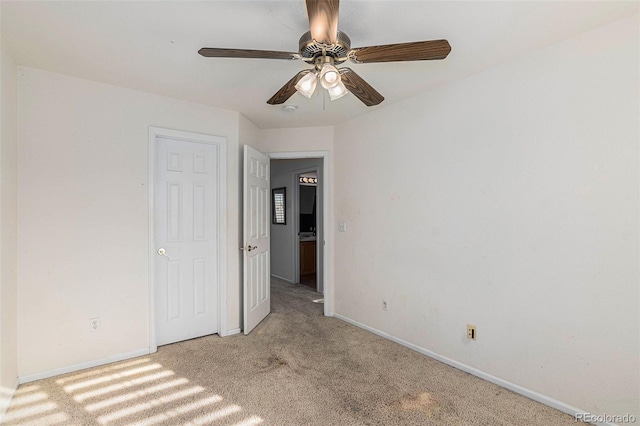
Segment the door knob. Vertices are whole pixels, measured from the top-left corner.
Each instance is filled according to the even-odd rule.
[[[160,248],[159,250],[158,248],[158,254],[162,256],[165,256],[166,254],[166,250],[164,248]]]
[[[258,248],[258,246],[254,246],[248,245],[247,247],[247,251],[249,251],[249,252],[253,250]]]

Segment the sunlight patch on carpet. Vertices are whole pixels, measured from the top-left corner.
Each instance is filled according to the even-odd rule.
[[[421,412],[425,414],[429,417],[439,414],[440,410],[440,403],[433,395],[427,392],[423,392],[414,397],[403,398],[399,401],[400,407],[404,410]]]

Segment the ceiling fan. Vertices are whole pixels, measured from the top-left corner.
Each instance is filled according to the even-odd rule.
[[[338,20],[339,0],[306,0],[306,6],[310,28],[299,40],[299,49],[298,53],[276,51],[218,48],[202,48],[197,52],[205,57],[280,59],[292,60],[299,58],[314,67],[299,72],[266,102],[273,105],[285,103],[296,91],[309,98],[314,92],[318,81],[328,92],[332,101],[350,92],[367,106],[379,105],[385,98],[351,69],[346,67],[335,68],[347,60],[357,63],[392,62],[401,61],[436,60],[445,59],[452,49],[447,40],[422,41],[355,48],[351,48],[351,41],[346,34],[338,30]]]

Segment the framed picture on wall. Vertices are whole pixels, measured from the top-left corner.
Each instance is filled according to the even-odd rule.
[[[272,224],[286,225],[286,186],[285,187],[272,189]]]

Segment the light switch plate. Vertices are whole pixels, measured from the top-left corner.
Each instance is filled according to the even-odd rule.
[[[339,221],[338,226],[338,231],[341,232],[346,232],[347,225],[345,221]]]

